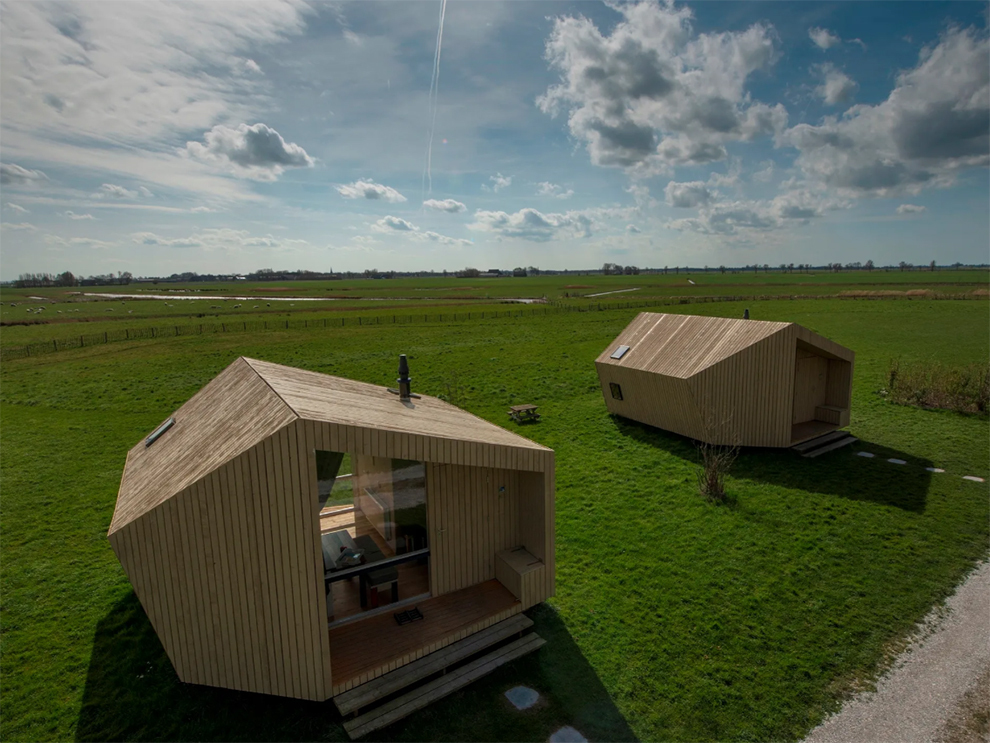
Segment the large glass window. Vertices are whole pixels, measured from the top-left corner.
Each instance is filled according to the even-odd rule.
[[[322,548],[327,590],[327,608],[329,621],[340,621],[389,604],[429,594],[428,543],[425,466],[423,462],[373,457],[317,450],[316,457]]]

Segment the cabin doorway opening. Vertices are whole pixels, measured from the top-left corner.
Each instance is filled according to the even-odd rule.
[[[849,425],[849,382],[852,372],[851,362],[825,353],[798,340],[796,351],[792,408],[792,445]]]
[[[337,625],[430,597],[429,545],[427,524],[425,463],[418,461],[375,457],[338,452],[315,450],[319,512],[328,624]]]

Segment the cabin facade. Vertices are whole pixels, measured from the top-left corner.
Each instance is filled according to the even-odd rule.
[[[108,538],[181,681],[323,702],[524,610],[554,595],[554,452],[433,397],[401,398],[382,387],[240,357],[173,414],[170,425],[129,451]],[[424,618],[401,624],[398,619],[418,613]]]
[[[849,425],[854,352],[795,323],[651,313],[640,313],[595,361],[608,412],[708,443],[758,447],[789,447]]]

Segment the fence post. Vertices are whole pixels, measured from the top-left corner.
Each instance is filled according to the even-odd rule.
[[[104,335],[104,343],[107,343],[108,341],[107,332],[105,332]]]
[[[53,339],[53,348],[57,353],[57,340]]]

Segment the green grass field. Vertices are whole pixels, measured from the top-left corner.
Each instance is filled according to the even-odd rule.
[[[986,301],[752,300],[740,303],[686,305],[675,311],[736,316],[747,306],[755,319],[794,320],[857,351],[851,431],[878,457],[869,461],[846,449],[809,461],[787,451],[745,451],[728,479],[732,507],[710,506],[697,494],[693,445],[679,437],[608,416],[591,362],[635,314],[635,309],[437,323],[299,329],[120,342],[5,362],[0,370],[1,473],[0,737],[4,740],[194,739],[199,740],[345,740],[333,703],[313,704],[179,684],[105,538],[127,450],[235,358],[244,355],[376,383],[392,383],[397,353],[408,353],[417,391],[446,397],[470,411],[557,450],[557,597],[532,613],[548,646],[382,733],[381,740],[543,740],[560,725],[573,725],[592,740],[798,740],[850,691],[870,682],[920,617],[945,597],[988,550],[988,486],[962,480],[961,475],[990,476],[990,432],[987,417],[897,406],[876,395],[892,358],[963,365],[988,359],[990,324]],[[542,691],[545,703],[526,713],[514,712],[500,694],[520,682]],[[544,420],[523,428],[507,422],[507,405],[538,402]],[[894,456],[909,462],[900,468],[883,461]]]

